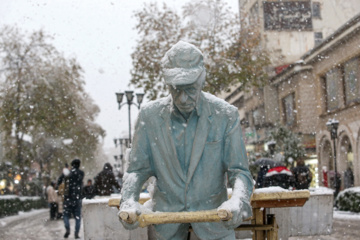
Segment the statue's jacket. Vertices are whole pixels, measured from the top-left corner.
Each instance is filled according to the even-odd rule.
[[[140,191],[143,184],[150,176],[156,176],[156,186],[154,191],[153,200],[155,204],[153,210],[166,212],[191,211],[215,209],[223,202],[227,200],[227,180],[232,187],[236,178],[243,181],[245,188],[244,198],[248,198],[251,194],[253,186],[252,178],[248,168],[248,162],[242,136],[239,116],[237,108],[210,94],[202,92],[200,96],[201,106],[201,113],[199,117],[194,140],[189,167],[186,174],[182,169],[178,159],[171,132],[171,113],[173,105],[171,96],[151,102],[142,107],[136,125],[128,171],[129,178],[125,180],[122,198],[124,200],[131,198],[138,200]]]

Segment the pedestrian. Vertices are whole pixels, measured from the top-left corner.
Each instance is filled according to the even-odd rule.
[[[62,180],[70,174],[70,170],[68,165],[66,162],[65,165],[60,176],[59,177],[57,182],[58,198],[58,212],[57,219],[61,219],[63,216],[63,207],[65,188],[65,181]]]
[[[255,188],[263,188],[264,186],[264,182],[265,176],[268,170],[269,170],[269,166],[267,165],[260,165],[260,169],[259,169],[255,185]]]
[[[75,219],[75,239],[80,239],[79,235],[81,219],[82,193],[84,173],[83,171],[79,169],[81,161],[78,159],[74,159],[71,163],[72,168],[69,175],[64,177],[63,180],[65,182],[64,199],[64,209],[63,216],[66,233],[65,232],[64,238],[68,238],[70,234],[70,225],[69,220],[72,214]]]
[[[56,220],[58,207],[58,196],[55,190],[55,182],[53,181],[52,180],[49,186],[48,186],[46,190],[48,203],[50,208],[50,220]]]
[[[198,223],[159,224],[154,226],[157,239],[170,239],[175,240],[187,238],[190,226],[200,239],[218,239],[235,240],[234,229],[242,223],[243,219],[252,216],[250,198],[253,187],[253,180],[249,170],[247,156],[242,136],[239,114],[237,108],[218,98],[202,91],[206,77],[206,72],[201,51],[192,44],[180,41],[167,52],[162,60],[163,77],[170,91],[170,96],[152,102],[142,108],[138,117],[127,171],[124,176],[124,181],[120,206],[120,211],[132,211],[138,213],[146,210],[138,203],[139,195],[143,184],[152,176],[156,176],[156,185],[153,195],[153,211],[178,212],[186,212],[215,209],[231,211],[231,218],[227,221]],[[140,224],[137,220],[132,223],[121,220],[126,229],[134,229]],[[226,187],[228,182],[233,189],[231,198],[229,200]]]
[[[93,185],[92,184],[92,180],[90,179],[88,179],[87,184],[88,185],[84,186],[83,191],[83,197],[87,199],[92,199],[95,195],[95,189]]]
[[[300,189],[308,189],[312,180],[312,174],[308,166],[306,166],[303,158],[300,158],[296,160],[297,164],[296,167],[292,169],[295,181],[295,188],[299,190]]]
[[[113,170],[111,164],[109,163],[105,163],[103,169],[95,178],[94,186],[95,188],[96,194],[100,196],[108,196],[115,192],[115,191],[120,192],[121,188],[121,187],[117,181],[114,174],[112,170]]]
[[[293,190],[295,186],[295,182],[293,174],[287,167],[283,166],[277,166],[270,168],[267,172],[264,177],[264,183],[263,187],[272,187],[277,186],[285,189],[292,190]]]

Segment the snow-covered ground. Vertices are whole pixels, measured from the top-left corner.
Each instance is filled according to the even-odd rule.
[[[343,211],[334,211],[333,217],[334,219],[345,220],[353,220],[360,221],[360,213],[356,213]],[[360,233],[360,229],[359,228],[359,233]],[[359,240],[360,238],[360,234],[359,235]]]
[[[0,227],[5,227],[9,224],[15,221],[18,221],[27,218],[32,218],[40,213],[48,212],[50,210],[46,209],[38,209],[36,210],[32,210],[28,212],[21,212],[23,211],[18,212],[18,215],[8,216],[9,217],[0,218]]]
[[[3,218],[0,218],[0,239],[9,240],[55,240],[62,239],[65,232],[64,224],[62,220],[58,220],[52,221],[49,220],[49,209],[41,209],[39,210],[33,210],[29,212],[21,212],[17,215],[7,217]],[[74,219],[70,219],[71,233],[68,239],[74,239],[74,231],[75,223]],[[83,230],[83,223],[80,230],[80,236],[82,240],[84,235]]]
[[[0,239],[13,240],[54,240],[63,239],[64,229],[63,220],[49,221],[49,209],[41,209],[39,210],[33,210],[29,212],[20,212],[18,215],[0,218]],[[355,213],[340,211],[334,211],[334,215],[333,234],[329,235],[317,236],[291,237],[290,240],[298,240],[309,239],[313,240],[318,239],[360,239],[360,213]],[[71,226],[71,234],[68,239],[74,239],[74,234],[73,232],[75,224],[74,220],[72,218],[70,222]],[[80,235],[83,239],[84,234],[83,231],[83,227],[82,225]],[[117,239],[115,235],[113,239]]]

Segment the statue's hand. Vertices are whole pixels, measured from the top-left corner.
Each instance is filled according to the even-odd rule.
[[[231,212],[232,216],[232,218],[228,220],[222,222],[225,227],[229,229],[234,229],[238,227],[243,221],[243,219],[245,219],[251,216],[252,214],[252,210],[248,202],[244,202],[240,199],[238,199],[232,198],[222,203],[218,209],[219,210],[226,210]]]
[[[130,230],[136,229],[139,225],[137,218],[141,213],[142,205],[137,202],[131,199],[121,203],[120,208],[120,210],[118,214],[120,222],[121,222],[125,229]]]

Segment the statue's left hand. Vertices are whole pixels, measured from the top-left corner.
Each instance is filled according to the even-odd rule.
[[[226,210],[231,212],[232,214],[232,218],[226,221],[222,221],[223,225],[227,228],[230,229],[234,229],[238,227],[243,221],[243,219],[245,219],[251,216],[252,214],[252,210],[248,202],[245,202],[240,199],[231,198],[223,203],[218,209],[219,210]]]

